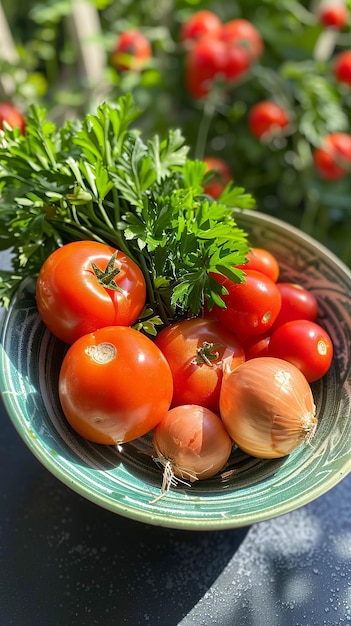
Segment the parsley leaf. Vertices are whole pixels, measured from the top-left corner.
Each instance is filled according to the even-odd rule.
[[[244,262],[248,249],[247,234],[235,224],[235,210],[254,207],[254,199],[241,188],[229,184],[218,201],[214,201],[204,194],[205,164],[188,158],[188,149],[179,130],[170,130],[164,139],[157,136],[144,140],[135,123],[139,115],[131,95],[127,94],[113,104],[105,102],[81,121],[68,121],[61,129],[46,118],[46,111],[35,105],[30,107],[25,136],[7,129],[0,131],[0,248],[13,250],[13,271],[0,273],[0,301],[5,307],[21,279],[29,275],[36,276],[43,262],[57,247],[74,240],[89,239],[105,242],[122,250],[135,260],[144,272],[148,288],[147,312],[138,323],[147,332],[155,334],[157,325],[175,317],[198,314],[207,298],[210,307],[215,303],[223,307],[222,288],[212,275],[217,272],[238,281],[243,280],[243,273],[232,267]]]

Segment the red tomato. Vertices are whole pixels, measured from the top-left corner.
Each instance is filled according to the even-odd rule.
[[[216,199],[220,196],[226,186],[232,179],[232,175],[230,169],[228,165],[223,159],[217,157],[207,156],[204,159],[207,166],[206,171],[212,171],[214,175],[204,186],[205,193],[211,196]]]
[[[186,21],[182,24],[180,32],[180,41],[187,44],[192,43],[201,37],[207,34],[217,36],[221,33],[222,27],[222,23],[219,17],[213,12],[209,10],[201,10],[196,12]]]
[[[234,83],[244,76],[249,68],[251,63],[250,55],[247,49],[234,42],[226,42],[226,60],[224,68],[224,73],[226,80],[230,83]]]
[[[248,263],[237,266],[237,267],[244,270],[254,270],[259,271],[268,276],[273,282],[277,282],[280,272],[280,267],[278,262],[275,256],[266,249],[256,247],[250,250],[247,255]]]
[[[107,444],[115,444],[127,442],[142,436],[155,427],[161,420],[168,410],[171,402],[173,386],[172,377],[167,361],[152,340],[132,328],[121,326],[114,326],[100,329],[77,340],[68,350],[63,360],[59,377],[59,395],[64,415],[74,430],[83,437],[96,443]]]
[[[234,43],[248,51],[251,61],[255,61],[262,55],[264,47],[262,38],[257,28],[248,20],[238,18],[230,21],[224,24],[222,29],[221,38],[225,41]]]
[[[186,59],[185,76],[187,90],[195,98],[202,98],[207,96],[213,87],[216,80],[224,80],[224,71],[227,61],[225,44],[213,36],[207,35],[201,38],[197,41],[189,52]]]
[[[227,43],[211,35],[206,35],[199,39],[188,53],[186,61],[185,75],[187,91],[195,98],[202,98],[207,96],[214,87],[216,83],[221,83],[225,86],[242,77],[246,72],[250,64],[250,60],[247,50],[231,43]]]
[[[12,128],[19,128],[24,135],[26,125],[25,120],[23,116],[18,109],[11,104],[6,102],[0,102],[0,128],[3,128],[3,122],[6,121],[8,125]]]
[[[215,320],[199,318],[194,318],[175,323],[163,329],[156,338],[155,342],[165,356],[172,372],[174,388],[172,406],[176,406],[184,404],[198,404],[215,412],[219,411],[219,395],[223,372],[223,365],[225,360],[229,369],[233,369],[244,361],[244,350],[235,336],[224,328]]]
[[[346,176],[350,170],[351,166],[351,135],[343,132],[335,132],[327,135],[324,139],[321,146],[315,149],[313,155],[314,164],[321,177],[328,181],[332,181],[340,179]],[[351,81],[351,72],[350,79]]]
[[[239,336],[238,338],[244,349],[246,361],[251,359],[268,355],[268,351],[271,333],[271,331],[258,336],[254,335],[250,335],[245,337]]]
[[[267,100],[258,103],[251,108],[248,118],[248,125],[253,135],[259,139],[266,141],[277,135],[279,135],[289,126],[290,120],[287,111],[281,106],[275,102]]]
[[[226,305],[225,310],[216,305],[214,305],[213,310],[220,323],[232,332],[238,335],[259,335],[264,333],[271,328],[279,312],[281,305],[281,296],[276,284],[269,277],[262,273],[255,270],[246,270],[245,282],[240,283],[236,283],[220,275],[214,274],[212,276],[227,289],[228,294],[221,296]]]
[[[334,62],[333,71],[334,75],[338,81],[346,84],[351,86],[351,50],[347,50],[338,54]]]
[[[349,12],[345,2],[336,0],[327,0],[321,4],[319,11],[319,17],[321,24],[327,27],[332,27],[338,29],[342,29],[347,25]]]
[[[79,241],[69,243],[53,252],[44,263],[39,273],[36,286],[36,301],[41,318],[52,333],[64,342],[71,344],[81,336],[98,328],[111,325],[132,325],[138,318],[145,305],[146,295],[146,286],[144,277],[140,269],[133,260],[123,253],[105,244],[92,241]],[[106,269],[117,273],[106,282]],[[95,274],[94,263],[98,270]],[[103,277],[98,277],[99,270]],[[116,252],[116,259],[112,258]]]
[[[120,34],[111,55],[111,63],[116,69],[124,71],[139,71],[143,69],[148,61],[152,56],[152,48],[150,42],[143,33],[136,29],[130,29]]]
[[[286,322],[297,319],[303,319],[312,321],[316,321],[318,314],[318,303],[316,297],[308,290],[303,287],[299,284],[286,282],[278,282],[277,286],[280,292],[282,300],[280,311],[273,326],[274,330]]]
[[[307,320],[292,320],[284,324],[278,328],[272,333],[269,345],[269,356],[271,356],[283,359],[291,363],[301,371],[309,382],[313,382],[321,378],[328,370],[331,364],[333,355],[333,348],[332,341],[327,332],[317,323]]]

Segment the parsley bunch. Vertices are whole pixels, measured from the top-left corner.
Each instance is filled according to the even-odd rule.
[[[233,269],[233,265],[243,263],[248,250],[247,234],[235,224],[235,209],[253,207],[253,198],[242,189],[229,184],[218,202],[214,201],[203,193],[203,183],[206,178],[204,162],[188,159],[188,149],[179,130],[170,130],[167,136],[143,140],[142,133],[134,126],[139,114],[131,95],[127,93],[114,104],[104,102],[94,114],[89,114],[82,120],[70,121],[60,128],[47,118],[45,110],[35,105],[29,109],[26,136],[8,128],[0,132],[0,248],[13,250],[13,272],[2,271],[0,277],[0,301],[6,307],[20,280],[29,275],[36,276],[44,260],[58,247],[70,241],[89,239],[107,243],[125,252],[137,262],[143,270],[148,285],[148,307],[144,320],[160,318],[164,323],[177,316],[199,313],[206,297],[211,307],[214,302],[222,305],[221,286],[210,275],[216,271],[240,282],[244,273]]]

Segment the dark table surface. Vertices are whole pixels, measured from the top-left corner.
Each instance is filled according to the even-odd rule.
[[[299,510],[247,528],[207,532],[182,531],[146,525],[120,517],[85,500],[60,482],[45,469],[26,447],[7,416],[0,399],[0,626],[155,626],[351,626],[351,475],[323,496]]]

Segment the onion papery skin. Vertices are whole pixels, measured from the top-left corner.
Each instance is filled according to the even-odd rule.
[[[244,363],[231,371],[224,371],[220,397],[220,416],[228,432],[237,446],[246,453],[252,456],[265,459],[285,457],[303,442],[310,442],[317,426],[316,409],[311,388],[303,374],[293,365],[281,359],[270,357],[257,357]]]
[[[173,475],[190,482],[210,478],[224,468],[232,451],[232,441],[230,437],[217,414],[206,408],[199,405],[188,404],[175,407],[169,410],[154,430],[153,443],[159,461],[164,465],[169,461]]]

